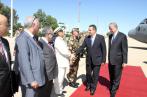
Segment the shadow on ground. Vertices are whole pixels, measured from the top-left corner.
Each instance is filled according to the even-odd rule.
[[[146,50],[147,50],[147,47],[139,47],[129,46],[129,48],[137,49]]]

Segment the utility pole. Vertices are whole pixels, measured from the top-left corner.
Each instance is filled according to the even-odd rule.
[[[13,0],[11,0],[11,22],[10,26],[12,27],[10,27],[11,39],[13,36]]]
[[[80,0],[78,0],[78,27],[80,31],[80,8],[81,4]]]

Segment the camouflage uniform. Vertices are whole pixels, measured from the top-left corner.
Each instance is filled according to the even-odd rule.
[[[70,82],[71,82],[75,83],[76,81],[78,68],[79,66],[80,55],[75,55],[75,53],[76,49],[80,47],[79,38],[79,37],[74,39],[74,38],[72,35],[69,39],[68,44],[69,49],[72,55],[73,54],[76,56],[72,58],[70,58],[70,69],[68,75],[67,73],[67,77],[69,81]]]

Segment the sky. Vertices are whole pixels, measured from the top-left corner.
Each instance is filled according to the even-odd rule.
[[[118,24],[119,30],[127,35],[129,30],[130,30],[136,27],[143,19],[147,18],[147,11],[144,9],[147,9],[147,0],[12,0],[14,1],[13,4],[15,10],[16,10],[19,17],[19,22],[23,24],[23,22],[26,16],[30,16],[34,14],[33,13],[37,12],[38,9],[42,9],[47,15],[50,15],[56,18],[59,24],[59,22],[65,23],[65,24],[69,30],[70,29],[74,27],[78,27],[79,26],[81,31],[87,31],[88,27],[90,24],[94,24],[96,25],[98,30],[97,33],[105,35],[104,34],[109,31],[108,26],[110,22],[115,22]],[[1,2],[9,6],[11,5],[11,0],[1,0]],[[80,2],[80,7],[78,6],[79,4],[78,2]],[[79,15],[80,17],[80,23],[79,20]],[[80,16],[79,14],[80,12]]]

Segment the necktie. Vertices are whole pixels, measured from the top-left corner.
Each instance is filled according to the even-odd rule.
[[[33,38],[37,44],[39,46],[40,46],[36,37],[34,36]]]
[[[112,45],[115,39],[115,36],[113,34],[111,41],[111,43]]]
[[[54,50],[50,43],[48,43],[49,48],[51,48],[54,52]]]
[[[2,60],[6,60],[5,53],[4,52],[4,48],[2,42],[0,40],[0,56],[4,59]]]
[[[35,36],[33,36],[33,38],[35,41],[36,43],[37,41],[37,40]]]

